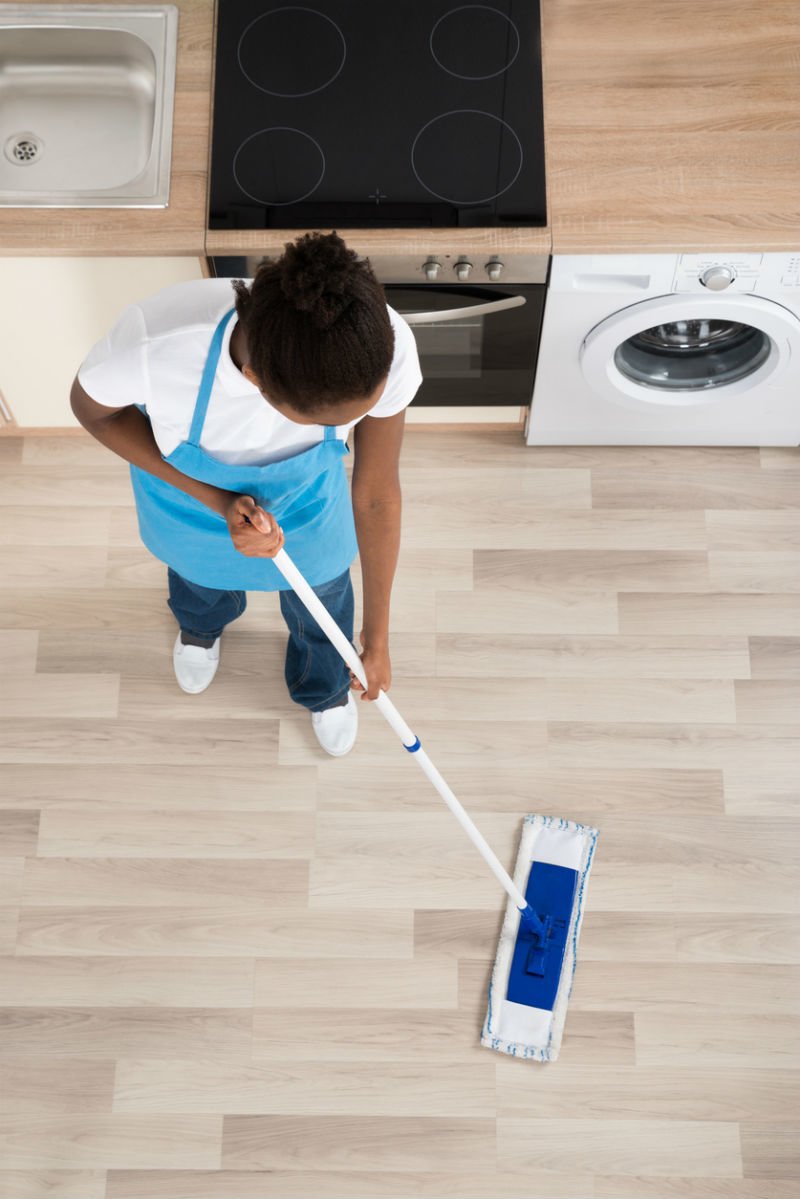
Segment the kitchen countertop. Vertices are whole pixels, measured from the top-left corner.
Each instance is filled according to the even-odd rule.
[[[797,0],[650,0],[543,0],[546,166],[554,253],[720,250],[800,249],[800,10]]]
[[[173,132],[173,153],[169,207],[162,209],[114,209],[18,208],[0,207],[0,255],[95,255],[202,256],[205,250],[207,166],[210,126],[214,0],[169,0],[179,8],[178,50]],[[86,0],[61,0],[78,7]],[[127,3],[131,0],[102,0],[108,4]]]
[[[581,253],[713,250],[797,250],[800,246],[800,111],[797,101],[800,8],[795,0],[708,0],[700,7],[691,0],[663,0],[657,5],[636,0],[543,0],[546,160],[550,225],[547,229],[346,230],[347,241],[360,252],[429,250],[445,243],[456,249]],[[180,10],[171,197],[168,209],[0,209],[0,254],[193,255],[271,251],[300,231],[205,231],[214,0],[174,0]]]

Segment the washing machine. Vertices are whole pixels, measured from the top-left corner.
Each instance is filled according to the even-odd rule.
[[[800,442],[800,251],[796,252],[557,256],[552,261],[532,400],[525,438],[530,445],[704,445],[797,446]]]

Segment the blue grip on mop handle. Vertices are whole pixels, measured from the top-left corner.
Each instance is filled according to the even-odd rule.
[[[406,745],[402,746],[410,753],[413,753],[418,751],[421,747],[421,743],[418,737],[416,736],[415,741],[412,745]]]
[[[524,908],[519,908],[520,916],[520,927],[544,939],[544,935],[546,931],[546,925],[534,911],[528,903]]]

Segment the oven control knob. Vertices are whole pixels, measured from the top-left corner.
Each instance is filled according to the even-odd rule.
[[[458,279],[463,282],[467,280],[472,270],[472,263],[468,261],[459,261],[456,264],[454,269]]]
[[[736,277],[736,272],[732,267],[722,266],[717,266],[706,269],[700,276],[700,282],[707,288],[714,291],[720,291],[729,287]]]
[[[423,264],[423,270],[428,281],[433,281],[438,277],[440,270],[440,262],[430,259]]]
[[[493,260],[486,264],[485,268],[490,280],[492,281],[496,281],[500,279],[504,267],[503,263],[497,260]]]

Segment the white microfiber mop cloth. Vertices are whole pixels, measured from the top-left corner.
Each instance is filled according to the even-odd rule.
[[[577,879],[556,995],[552,1010],[511,1001],[507,997],[511,967],[520,924],[520,912],[513,902],[509,900],[502,929],[489,990],[487,1014],[480,1041],[485,1047],[514,1056],[541,1061],[553,1061],[558,1057],[576,962],[577,947],[589,874],[598,834],[594,828],[554,817],[527,815],[525,819],[513,878],[516,885],[524,894],[533,863],[544,863],[577,871]]]

